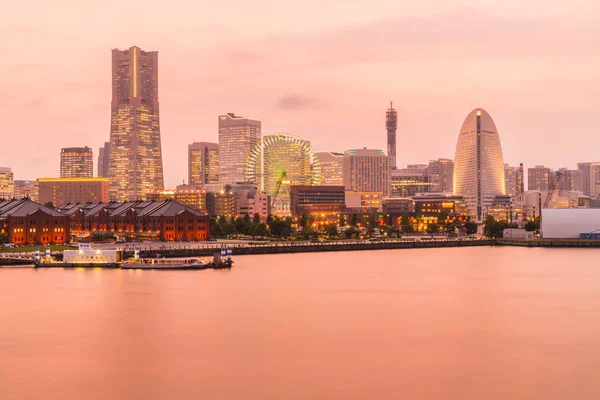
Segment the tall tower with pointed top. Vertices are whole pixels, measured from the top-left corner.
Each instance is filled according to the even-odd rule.
[[[112,54],[112,85],[110,149],[108,163],[108,177],[110,181],[110,198],[120,201],[141,199],[151,192],[163,190],[164,186],[159,117],[158,86],[158,51],[144,51],[134,45],[126,50],[113,49]]]
[[[397,119],[397,111],[393,107],[393,102],[390,102],[390,108],[386,112],[386,118],[387,140],[387,154],[390,159],[390,165],[391,169],[396,169],[396,143]]]

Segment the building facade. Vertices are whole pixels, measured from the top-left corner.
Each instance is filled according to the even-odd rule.
[[[317,152],[317,156],[321,167],[322,174],[321,185],[328,186],[335,186],[344,185],[344,179],[343,175],[344,167],[344,153],[328,152]]]
[[[201,142],[194,142],[188,146],[188,185],[201,185],[219,183],[219,145],[215,143]]]
[[[0,199],[12,199],[14,196],[14,177],[11,168],[4,167],[0,167]]]
[[[405,168],[407,169],[397,169],[391,171],[391,191],[390,196],[394,198],[406,198],[414,196],[420,193],[426,193],[433,192],[432,185],[429,181],[430,177],[425,170],[411,169]]]
[[[73,147],[61,149],[60,160],[60,178],[89,178],[93,177],[93,166],[94,162],[92,149],[86,146],[87,147]]]
[[[506,194],[515,197],[520,195],[523,193],[524,189],[523,164],[518,167],[512,167],[505,163],[505,190]]]
[[[393,103],[390,101],[390,108],[386,112],[386,119],[387,141],[387,153],[390,159],[390,169],[396,169],[397,156],[396,155],[396,144],[397,122],[398,119],[397,112],[393,107]]]
[[[534,167],[528,169],[528,190],[533,190],[544,191],[548,190],[552,187],[553,181],[553,173],[550,168],[546,167],[542,165],[537,165]]]
[[[14,180],[14,198],[17,199],[29,198],[31,200],[35,202],[39,202],[39,182],[36,180]]]
[[[178,188],[175,190],[165,190],[148,194],[146,196],[146,200],[151,201],[161,201],[172,200],[189,207],[197,211],[206,211],[206,192],[202,187],[198,186],[182,185],[184,187]]]
[[[241,182],[245,182],[245,176],[244,172],[246,163],[251,151],[259,142],[261,138],[261,122],[253,119],[237,116],[233,113],[228,113],[219,116],[219,182],[226,184]]]
[[[169,200],[165,201],[145,201],[75,204],[70,204],[57,210],[68,216],[70,233],[74,237],[81,237],[110,234],[115,236],[139,240],[182,241],[205,241],[209,235],[209,220],[208,215],[176,202]]]
[[[145,197],[146,194],[164,189],[159,113],[158,86],[158,51],[146,52],[135,46],[125,50],[112,49],[112,87],[110,147],[108,163],[108,177],[110,181],[110,198],[118,201],[133,200]]]
[[[52,203],[54,207],[60,207],[66,204],[73,203],[104,202],[109,201],[109,182],[107,178],[38,178],[39,186],[39,199],[40,203],[45,204]]]
[[[12,200],[0,200],[0,234],[8,235],[9,242],[18,245],[39,245],[62,244],[68,242],[69,236],[69,217],[64,214],[27,199],[14,199]]]
[[[381,150],[363,148],[348,150],[344,153],[344,184],[346,191],[367,192],[381,192],[383,196],[388,197],[391,191],[390,168],[390,158]]]
[[[561,178],[558,182],[557,189],[560,190],[576,192],[583,192],[582,185],[582,178],[580,169],[575,170],[563,169]]]
[[[230,218],[238,216],[239,212],[239,194],[230,191],[216,192],[212,192],[208,191],[206,195],[206,205],[207,211],[210,216],[218,217],[223,216]]]
[[[329,213],[337,211],[337,217],[345,204],[345,190],[344,186],[326,186],[290,185],[291,214],[294,218],[305,214],[307,215]]]
[[[583,162],[578,164],[578,169],[580,172],[582,186],[582,190],[583,194],[589,196],[593,199],[600,199],[600,162]]]
[[[453,186],[454,164],[453,160],[441,158],[437,160],[430,160],[427,169],[427,174],[430,185],[430,192],[438,192],[453,193]]]
[[[108,168],[109,162],[110,146],[110,142],[105,142],[104,146],[99,148],[99,151],[97,167],[97,177],[104,177],[108,178]]]
[[[471,214],[478,220],[484,219],[487,214],[487,210],[492,204],[496,195],[505,194],[504,162],[500,140],[497,129],[490,115],[484,110],[479,108],[470,112],[463,124],[460,131],[455,154],[454,179],[454,195],[463,196]]]

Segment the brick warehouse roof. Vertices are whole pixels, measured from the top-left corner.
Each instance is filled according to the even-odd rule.
[[[17,217],[25,217],[30,215],[39,210],[43,211],[47,214],[53,216],[65,216],[65,214],[43,205],[32,201],[28,199],[0,200],[0,219],[4,219],[10,216]]]
[[[106,210],[109,216],[113,217],[123,215],[129,210],[133,209],[138,216],[150,216],[154,217],[167,216],[178,216],[182,211],[187,211],[196,216],[207,216],[207,214],[196,210],[190,207],[171,200],[163,201],[138,201],[118,203],[114,202],[102,203],[68,204],[60,208],[59,211],[67,215],[72,215],[81,210],[85,216],[93,216],[97,214],[102,210]]]

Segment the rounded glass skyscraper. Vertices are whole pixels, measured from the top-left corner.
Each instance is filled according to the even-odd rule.
[[[502,150],[497,129],[491,117],[485,110],[479,108],[470,112],[463,124],[460,131],[455,154],[454,181],[454,194],[463,196],[471,214],[479,220],[483,219],[487,212],[487,208],[493,204],[495,195],[505,195],[504,164]]]

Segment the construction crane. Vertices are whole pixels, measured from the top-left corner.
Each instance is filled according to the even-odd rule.
[[[551,188],[548,193],[543,206],[544,209],[548,208],[554,194],[558,187],[558,185],[562,178],[564,174],[565,170],[565,168],[560,168],[555,174],[553,183]]]

